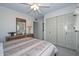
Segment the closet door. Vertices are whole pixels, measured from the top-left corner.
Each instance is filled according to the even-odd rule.
[[[57,17],[57,24],[58,28],[57,26],[58,30],[57,28],[58,32],[58,37],[57,44],[64,47],[72,49],[75,49],[76,47],[76,33],[75,33],[73,28],[75,20],[75,19],[72,13],[68,14],[67,14],[60,16]]]
[[[76,33],[74,32],[68,32],[66,36],[66,47],[72,49],[76,49]]]
[[[74,27],[75,19],[75,18],[72,13],[65,15],[65,19],[67,19],[65,21],[67,25],[66,24],[67,28],[66,33],[67,31],[66,36],[66,47],[72,49],[76,49],[76,34],[73,28]]]
[[[57,39],[57,45],[59,45],[65,47],[66,46],[65,37],[66,39],[65,33],[66,35],[65,28],[65,20],[64,16],[60,16],[56,17],[57,19],[57,37],[58,41]]]
[[[55,44],[56,44],[56,18],[49,18],[51,19],[47,19],[46,22],[46,31],[47,29],[46,34],[46,40],[47,40],[52,43]]]
[[[56,44],[57,38],[57,31],[56,27],[57,29],[56,24],[56,17],[52,18],[51,19],[51,31],[52,43],[55,44]]]
[[[46,40],[49,42],[51,42],[51,28],[50,25],[51,27],[50,20],[49,19],[46,19]]]
[[[74,18],[73,13],[69,13],[71,14],[67,14],[55,17],[47,19],[46,22],[46,40],[54,44],[61,45],[59,46],[66,47],[72,49],[76,49],[76,33],[75,33],[73,28],[74,26],[75,20],[75,16]]]

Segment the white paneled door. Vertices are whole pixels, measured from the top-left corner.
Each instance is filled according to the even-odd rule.
[[[65,48],[66,44],[65,39],[66,38],[65,34],[66,34],[64,25],[65,27],[66,23],[65,25],[65,20],[63,20],[64,18],[64,16],[59,16],[55,18],[57,19],[57,29],[58,35],[57,33],[58,38],[57,41],[57,45],[64,46]]]
[[[75,18],[72,13],[70,14],[65,15],[65,21],[67,25],[66,24],[67,28],[67,31],[66,29],[64,30],[68,33],[66,33],[66,39],[65,37],[66,42],[65,40],[66,44],[66,47],[72,49],[76,49],[76,33],[74,29]]]
[[[52,43],[55,44],[56,44],[56,18],[51,18],[47,20],[46,21],[46,40],[47,40]]]
[[[76,33],[74,32],[67,32],[66,39],[65,43],[66,41],[66,47],[72,49],[76,49]]]

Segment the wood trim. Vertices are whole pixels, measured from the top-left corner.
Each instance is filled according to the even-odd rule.
[[[26,22],[26,20],[21,18],[16,18],[16,21],[22,22]]]

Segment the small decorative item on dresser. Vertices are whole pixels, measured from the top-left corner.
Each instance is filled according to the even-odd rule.
[[[8,34],[10,34],[11,36],[15,36],[13,35],[17,32],[8,32]]]

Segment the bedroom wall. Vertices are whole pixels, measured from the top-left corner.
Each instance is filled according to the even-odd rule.
[[[0,6],[0,41],[3,40],[1,41],[5,40],[5,36],[8,36],[8,32],[16,32],[16,17],[26,19],[26,25],[27,26],[27,22],[31,22],[32,27],[31,32],[32,34],[33,32],[33,24],[34,18],[26,14],[21,13],[13,10],[11,9],[10,9]],[[27,30],[26,29],[26,33],[28,33],[28,28],[26,27]]]
[[[45,14],[44,19],[45,19],[57,16],[66,14],[74,12],[75,9],[77,4],[74,4],[69,6],[56,10],[57,11],[53,11],[49,13]]]
[[[3,56],[4,55],[3,50],[3,42],[0,42],[0,56]]]

